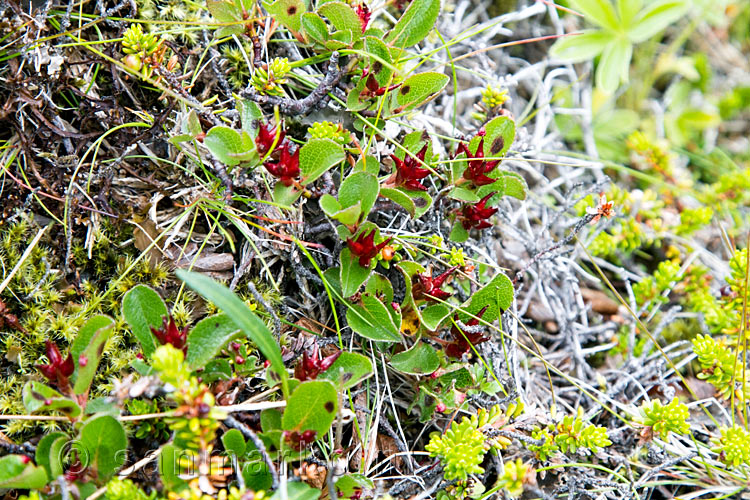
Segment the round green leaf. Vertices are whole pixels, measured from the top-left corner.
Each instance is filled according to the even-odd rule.
[[[122,311],[124,317],[141,346],[145,357],[149,358],[157,346],[157,340],[151,332],[151,327],[157,328],[161,326],[163,317],[167,316],[167,308],[160,296],[152,289],[144,285],[138,285],[127,292],[123,298]]]
[[[125,431],[121,423],[113,417],[108,415],[100,415],[89,418],[81,428],[79,440],[75,443],[83,466],[89,467],[96,472],[100,483],[105,483],[123,464],[127,456],[128,442]]]
[[[411,2],[406,10],[386,37],[385,41],[390,45],[397,47],[405,48],[413,45],[423,40],[429,33],[432,29],[436,21],[440,11],[440,0],[417,0]]]
[[[340,390],[344,390],[354,386],[363,380],[369,377],[373,373],[372,364],[369,358],[357,353],[346,352],[342,352],[333,364],[325,371],[318,376],[318,379],[328,380],[334,383]]]
[[[315,180],[328,170],[345,159],[345,155],[342,147],[331,139],[321,138],[315,138],[307,142],[300,150],[300,168],[302,175],[302,184],[309,184]]]
[[[362,293],[359,303],[351,305],[346,314],[346,319],[353,331],[370,340],[390,342],[397,342],[401,340],[400,332],[396,327],[391,316],[388,312],[385,305],[375,297],[367,293]]]
[[[446,86],[449,81],[449,77],[441,73],[431,72],[426,72],[414,75],[406,79],[395,93],[397,105],[406,109],[412,108],[425,102],[439,93]]]
[[[418,342],[410,349],[393,356],[391,360],[391,366],[403,373],[418,375],[424,375],[432,373],[439,367],[439,358],[434,348],[422,342]]]
[[[205,318],[195,325],[190,332],[188,336],[188,350],[186,358],[187,361],[193,369],[201,369],[220,352],[223,347],[231,340],[242,335],[236,323],[225,314],[220,314]]]
[[[8,455],[0,458],[0,489],[43,489],[47,484],[48,478],[44,468],[38,467],[29,461],[26,456],[18,455]]]
[[[325,380],[314,380],[301,383],[292,394],[289,399],[282,418],[282,430],[302,432],[308,430],[317,431],[317,437],[321,438],[329,429],[336,415],[337,409],[337,392],[332,383]]]

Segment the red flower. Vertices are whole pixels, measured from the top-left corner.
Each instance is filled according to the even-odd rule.
[[[481,186],[491,184],[497,180],[487,176],[500,162],[500,160],[494,160],[488,161],[484,160],[483,144],[484,142],[484,133],[480,131],[481,138],[475,153],[472,154],[465,143],[460,143],[456,152],[456,156],[462,152],[466,154],[467,158],[474,158],[467,161],[468,165],[462,176],[466,179],[470,181],[477,186]]]
[[[290,186],[294,184],[295,180],[300,174],[300,169],[299,148],[296,149],[294,153],[290,153],[290,146],[288,142],[283,145],[280,158],[278,162],[267,161],[263,164],[269,172],[274,176],[280,179],[280,182],[286,186]]]
[[[266,155],[273,145],[277,130],[277,127],[271,127],[270,123],[266,124],[260,123],[259,130],[257,137],[255,139],[257,150],[260,156]],[[282,130],[276,143],[276,148],[284,142],[285,132]]]
[[[319,349],[317,344],[313,344],[312,355],[308,356],[307,352],[304,352],[302,360],[298,362],[295,368],[294,373],[295,378],[301,381],[312,380],[316,379],[318,375],[329,368],[336,360],[340,355],[342,351],[338,351],[322,359],[319,356]]]
[[[357,5],[356,12],[360,20],[362,33],[365,33],[366,29],[371,17],[371,12],[366,4],[364,3]]]
[[[313,430],[307,430],[301,433],[297,431],[284,431],[282,435],[285,441],[290,447],[296,451],[301,451],[306,446],[313,443],[316,439],[317,431]]]
[[[151,331],[157,338],[162,345],[166,344],[170,344],[186,353],[187,351],[187,341],[188,327],[186,327],[179,329],[171,316],[164,316],[162,326],[157,329],[151,326]]]
[[[459,213],[458,218],[466,231],[472,228],[481,229],[488,228],[493,225],[487,220],[499,210],[496,208],[486,208],[486,202],[496,193],[494,192],[487,195],[474,205],[466,204]]]
[[[473,344],[475,346],[490,339],[484,336],[473,328],[469,330],[462,330],[455,325],[451,328],[450,332],[454,340],[446,345],[445,351],[448,356],[456,358],[461,358],[463,354],[470,351]],[[476,327],[479,323],[479,319],[473,318],[466,323],[466,327]],[[486,311],[488,306],[485,306],[475,315],[480,319]],[[455,315],[453,319],[458,320],[458,315]]]
[[[422,300],[435,301],[434,299],[444,300],[451,296],[451,294],[442,290],[441,287],[450,275],[451,276],[459,266],[455,266],[434,278],[429,274],[417,274],[412,289],[412,294],[415,301]]]
[[[380,252],[380,250],[388,244],[392,238],[388,238],[376,246],[374,240],[376,230],[372,229],[369,234],[362,233],[354,240],[347,238],[347,243],[351,253],[359,258],[359,265],[365,268],[369,267],[372,259]]]
[[[424,178],[431,174],[429,170],[420,166],[424,159],[429,144],[425,144],[420,151],[416,154],[416,158],[410,155],[406,155],[403,161],[396,156],[392,154],[391,157],[396,166],[395,178],[392,183],[397,186],[402,186],[408,189],[415,190],[427,191],[427,187],[420,183],[419,180]]]
[[[68,387],[69,383],[69,377],[73,374],[74,368],[74,363],[70,352],[64,361],[61,354],[55,343],[48,340],[46,342],[46,352],[49,363],[36,365],[36,366],[49,381],[57,384],[59,388],[63,389]]]

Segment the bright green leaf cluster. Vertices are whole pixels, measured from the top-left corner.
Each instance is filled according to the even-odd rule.
[[[680,275],[680,263],[674,260],[665,260],[660,262],[652,276],[648,276],[639,282],[633,285],[633,292],[637,302],[640,305],[653,301],[661,303],[667,302],[668,298],[662,295],[665,291],[670,290],[678,280]]]
[[[315,122],[308,130],[312,138],[319,138],[330,139],[343,146],[349,143],[351,139],[350,133],[342,127],[342,125],[338,123],[334,123],[327,121],[323,121],[321,122]]]
[[[266,95],[279,96],[284,95],[284,89],[280,86],[288,82],[287,74],[292,70],[287,58],[273,58],[267,66],[261,66],[255,69],[252,76],[251,81],[252,86],[261,94]]]
[[[429,443],[425,448],[432,457],[439,457],[445,470],[444,476],[448,480],[458,479],[464,481],[468,478],[469,474],[483,473],[484,469],[480,465],[488,448],[485,442],[485,435],[477,429],[476,424],[469,417],[464,417],[460,423],[454,421],[449,429],[442,435],[436,432],[431,434]]]
[[[522,494],[524,489],[524,483],[528,481],[527,477],[534,472],[528,464],[524,464],[519,457],[515,461],[505,463],[502,474],[498,480],[498,485],[502,487],[507,493],[510,498],[517,498]]]
[[[750,432],[738,425],[720,429],[721,437],[713,441],[717,445],[713,450],[719,454],[719,459],[727,465],[737,467],[742,464],[746,465],[750,465]]]
[[[717,340],[708,335],[698,334],[693,341],[693,351],[696,355],[701,366],[702,370],[696,377],[712,384],[724,398],[730,398],[733,390],[738,398],[743,401],[750,396],[750,385],[745,381],[744,390],[742,385],[744,378],[742,372],[742,364],[736,361],[737,353],[721,340]],[[740,368],[739,372],[735,373],[735,367]]]
[[[662,405],[659,400],[653,400],[648,403],[644,402],[640,409],[640,415],[639,422],[646,427],[651,429],[651,433],[665,439],[671,432],[682,435],[688,433],[690,429],[690,425],[687,421],[689,414],[688,407],[675,398],[666,405]]]
[[[583,410],[579,407],[577,416],[565,416],[561,422],[557,424],[556,429],[555,442],[563,453],[571,452],[574,453],[580,448],[587,448],[595,453],[601,448],[606,447],[612,444],[608,437],[606,428],[587,423],[583,418]]]
[[[150,494],[147,495],[142,488],[138,487],[132,480],[128,479],[113,478],[106,484],[106,496],[107,500],[152,500],[156,498],[157,493],[154,489]]]

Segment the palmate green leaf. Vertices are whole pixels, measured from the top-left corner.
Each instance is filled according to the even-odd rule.
[[[162,319],[168,314],[166,306],[160,296],[152,289],[144,285],[138,285],[127,292],[123,298],[122,311],[124,317],[141,346],[144,356],[149,359],[157,345],[157,340],[151,332],[151,327],[158,328],[162,325]]]
[[[336,415],[338,398],[336,389],[330,381],[324,380],[312,380],[301,383],[293,392],[289,398],[282,417],[282,430],[302,432],[306,430],[313,430],[317,432],[317,438],[321,438],[329,429]]]
[[[62,395],[58,392],[50,387],[38,381],[29,381],[24,386],[22,393],[23,404],[26,410],[30,413],[34,413],[41,410],[46,411],[58,411],[69,417],[73,418],[81,415],[81,409],[79,405],[71,399]]]
[[[580,34],[576,34],[563,37],[556,41],[550,49],[550,54],[555,57],[569,62],[576,63],[590,60],[602,53],[609,43],[613,41],[615,37],[612,33],[600,30],[587,30]]]
[[[335,384],[341,390],[351,388],[372,375],[373,371],[372,364],[369,358],[357,353],[343,351],[329,368],[318,376],[318,380],[328,380]]]
[[[392,357],[390,363],[394,368],[403,373],[418,375],[424,375],[433,373],[438,368],[440,364],[438,356],[434,348],[422,342],[417,342],[411,349],[397,354]]]
[[[435,97],[449,83],[449,77],[445,74],[433,72],[426,72],[413,75],[406,79],[394,94],[397,106],[403,109],[410,109],[422,104],[430,99]]]
[[[190,287],[206,299],[212,302],[227,315],[248,338],[253,341],[261,352],[270,362],[274,370],[282,379],[282,383],[285,387],[288,375],[283,363],[280,348],[267,326],[241,299],[225,286],[202,274],[177,269],[176,275]]]
[[[79,331],[71,347],[71,354],[75,368],[72,379],[74,381],[73,388],[75,394],[79,395],[87,392],[95,375],[103,354],[104,346],[110,335],[115,321],[106,315],[97,315],[88,320]]]
[[[440,11],[440,0],[413,0],[391,31],[386,35],[385,42],[393,47],[407,48],[423,40],[429,33],[432,29],[436,21]]]
[[[81,428],[79,438],[74,445],[84,466],[96,471],[100,485],[104,483],[123,465],[127,457],[128,441],[122,424],[116,419],[109,415],[99,415],[88,419]]]
[[[595,78],[597,87],[608,93],[614,93],[617,89],[621,82],[627,82],[633,47],[629,40],[623,37],[615,40],[606,47],[600,59],[596,72]]]
[[[314,181],[331,168],[345,159],[345,154],[342,147],[331,139],[321,138],[315,138],[307,142],[300,150],[300,168],[302,176],[302,184],[308,184]]]
[[[236,323],[225,314],[219,314],[205,318],[195,325],[189,333],[187,340],[188,349],[186,359],[189,365],[195,370],[204,368],[209,361],[216,357],[221,350],[229,341],[242,335]]]
[[[29,461],[28,457],[20,455],[8,455],[0,458],[0,489],[42,489],[48,484],[48,478],[44,468],[38,467]]]
[[[264,1],[263,4],[266,9],[277,21],[295,34],[299,33],[301,26],[301,17],[306,11],[306,6],[304,0],[277,0],[272,3]]]
[[[589,21],[601,27],[614,32],[621,31],[620,24],[615,11],[609,0],[570,0],[571,7],[578,11]]]
[[[647,4],[646,8],[639,12],[633,20],[633,24],[628,28],[628,38],[635,43],[640,43],[652,37],[683,16],[687,11],[690,5],[689,1],[681,0],[663,0]]]
[[[397,342],[401,340],[400,332],[396,327],[390,314],[383,303],[375,297],[368,293],[363,293],[360,299],[360,303],[352,304],[347,311],[346,315],[346,319],[353,331],[364,337],[374,341]]]
[[[351,31],[355,39],[359,39],[362,33],[360,20],[358,15],[350,5],[340,1],[329,1],[322,5],[317,10],[318,13],[326,17],[337,30],[344,31]]]

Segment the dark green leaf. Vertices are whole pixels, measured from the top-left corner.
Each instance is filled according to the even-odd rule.
[[[471,314],[475,315],[483,308],[487,305],[487,310],[481,318],[490,323],[499,317],[500,313],[508,309],[512,303],[514,295],[514,289],[511,281],[504,273],[499,273],[486,285],[474,294],[469,301],[462,306],[463,310]],[[459,314],[463,321],[467,320],[469,316]]]
[[[301,27],[305,34],[312,40],[320,44],[324,44],[328,39],[328,32],[327,25],[320,16],[315,13],[307,12],[302,15],[301,20]]]
[[[342,208],[347,208],[359,203],[364,217],[368,215],[374,204],[379,194],[379,184],[375,175],[363,172],[355,172],[348,176],[341,184],[339,191],[338,199]]]
[[[483,151],[485,157],[503,157],[512,144],[515,138],[515,122],[509,118],[504,116],[498,116],[484,126],[485,132],[485,136]]]
[[[346,319],[353,331],[371,340],[390,342],[397,342],[401,340],[401,336],[385,306],[381,301],[369,294],[365,293],[361,295],[360,303],[351,305],[346,314]]]
[[[186,360],[194,370],[203,368],[210,360],[214,358],[229,341],[242,335],[236,323],[225,314],[220,314],[205,318],[195,325],[190,332],[188,336],[188,349]]]
[[[141,346],[145,357],[150,357],[156,348],[157,340],[152,333],[150,327],[159,328],[162,324],[163,317],[167,316],[167,308],[160,296],[152,289],[144,285],[138,285],[126,293],[123,298],[122,312],[124,317]]]
[[[385,42],[393,46],[404,48],[411,46],[423,40],[429,33],[432,29],[436,21],[440,11],[440,0],[414,0],[409,5],[407,9],[386,37]]]
[[[244,302],[225,286],[202,274],[177,270],[177,276],[202,296],[212,302],[230,317],[244,334],[254,342],[262,353],[270,362],[276,373],[282,377],[282,384],[288,376],[282,360],[280,349],[269,329],[265,324]]]
[[[104,346],[110,335],[115,320],[105,315],[99,315],[90,318],[79,331],[71,347],[71,354],[75,367],[73,377],[74,383],[73,387],[74,393],[79,395],[87,392],[94,377],[103,354]]]
[[[345,248],[340,252],[341,266],[341,274],[340,276],[342,289],[342,293],[345,298],[355,294],[359,288],[368,278],[371,272],[371,268],[365,268],[360,265],[357,257],[352,255],[349,248]]]
[[[331,382],[323,380],[312,380],[301,383],[291,395],[288,401],[282,417],[282,426],[283,430],[302,432],[306,430],[313,430],[317,432],[317,439],[321,438],[329,429],[337,413],[337,391]]]
[[[233,454],[239,458],[245,455],[246,447],[245,440],[241,432],[236,429],[229,429],[222,435],[221,440],[226,452]]]
[[[35,452],[35,460],[37,464],[45,469],[49,478],[56,478],[63,473],[62,455],[64,445],[70,441],[69,437],[65,434],[61,432],[53,432],[44,436],[37,445]]]
[[[121,423],[111,415],[99,415],[88,419],[81,428],[79,440],[74,445],[79,451],[83,467],[88,467],[97,472],[99,482],[103,485],[123,464],[127,456],[128,443],[125,431]]]
[[[362,32],[360,20],[358,16],[351,6],[341,1],[329,1],[318,8],[318,13],[326,17],[337,30],[345,31],[350,30],[354,35],[358,39]]]
[[[331,139],[319,138],[314,138],[307,142],[300,150],[300,168],[302,175],[302,184],[309,184],[315,180],[332,167],[344,160],[345,155],[342,147]]]
[[[449,77],[441,73],[431,72],[426,72],[413,75],[406,79],[399,88],[395,92],[397,105],[404,109],[410,109],[425,102],[436,95],[446,86],[449,81]]]
[[[412,348],[408,350],[395,355],[391,358],[391,366],[403,373],[418,375],[425,375],[433,373],[439,366],[440,362],[437,354],[434,348],[422,342],[417,342]]]

